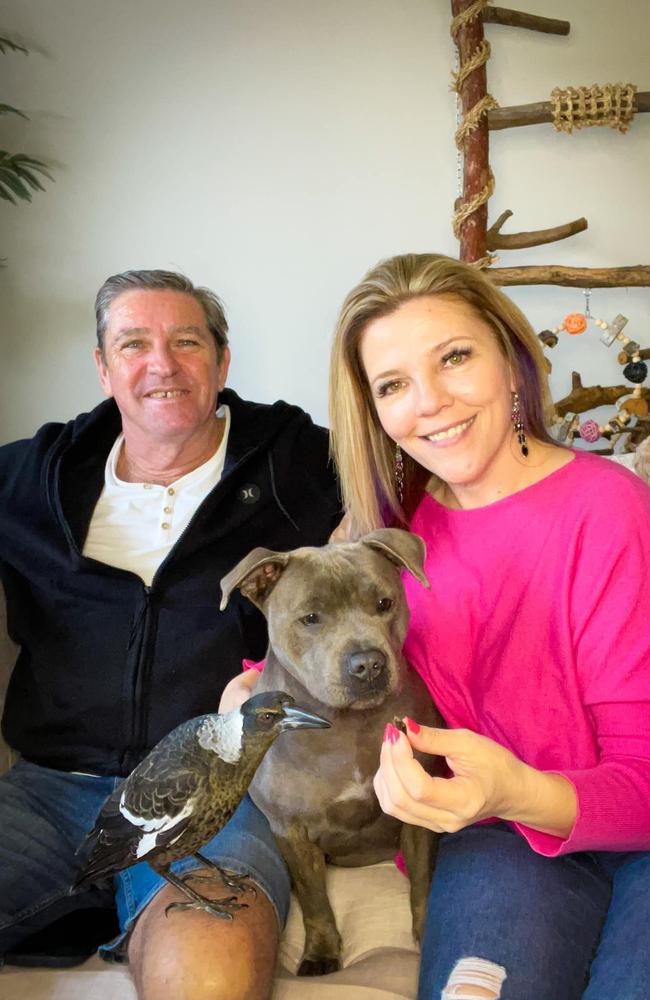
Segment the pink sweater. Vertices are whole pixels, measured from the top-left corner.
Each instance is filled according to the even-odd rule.
[[[404,652],[425,681],[448,726],[468,728],[496,740],[537,769],[561,773],[574,784],[578,800],[578,818],[567,840],[514,824],[537,852],[549,856],[585,850],[650,850],[650,488],[630,472],[604,458],[577,452],[574,460],[541,482],[481,509],[450,511],[426,496],[413,517],[412,527],[427,543],[426,571],[432,589],[425,589],[406,573],[404,577],[412,619]]]

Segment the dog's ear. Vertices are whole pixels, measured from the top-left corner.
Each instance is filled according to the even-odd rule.
[[[221,581],[222,596],[220,610],[225,609],[233,589],[239,588],[241,593],[261,609],[263,605],[291,558],[291,552],[276,552],[258,546],[237,564]]]
[[[387,528],[376,530],[362,537],[359,542],[380,552],[397,565],[405,568],[424,586],[428,588],[430,584],[424,572],[424,562],[426,554],[426,547],[424,541],[419,535],[397,528]]]

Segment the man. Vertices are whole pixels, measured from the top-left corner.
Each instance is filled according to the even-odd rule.
[[[225,316],[218,298],[177,273],[134,270],[109,278],[98,292],[96,365],[107,401],[66,424],[46,424],[33,438],[0,448],[0,569],[7,596],[9,633],[21,648],[7,694],[2,733],[23,758],[0,782],[0,956],[34,932],[74,908],[96,905],[99,890],[72,897],[67,894],[81,863],[74,854],[106,796],[165,733],[187,718],[216,709],[225,684],[241,670],[242,657],[261,658],[265,648],[265,621],[249,602],[234,595],[226,612],[218,612],[220,578],[256,544],[278,549],[325,542],[340,518],[337,488],[328,458],[328,434],[300,410],[281,401],[270,406],[245,402],[225,386],[230,359]],[[124,933],[118,949],[127,950],[141,998],[261,998],[270,992],[278,934],[288,899],[287,872],[268,862],[270,830],[249,799],[206,853],[215,861],[248,873],[261,889],[231,923],[194,910],[166,920],[165,908],[177,894],[143,864],[118,879],[117,904]],[[207,893],[224,894],[218,882]]]

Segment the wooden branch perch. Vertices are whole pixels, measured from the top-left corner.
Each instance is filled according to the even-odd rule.
[[[570,31],[570,23],[566,21],[548,18],[530,14],[506,8],[488,6],[484,10],[482,14],[484,23],[494,23],[546,33],[561,35],[568,35]]]
[[[551,101],[545,101],[515,106],[510,106],[493,109],[488,112],[488,130],[493,131],[544,123],[553,123],[553,107]],[[635,99],[635,113],[645,113],[650,112],[650,91],[648,92],[637,92]]]
[[[505,210],[487,231],[487,250],[492,251],[499,249],[517,249],[533,247],[566,239],[589,228],[587,220],[583,217],[562,225],[542,230],[509,234],[501,234],[500,230],[503,225],[513,214],[511,210]]]
[[[605,405],[613,405],[619,398],[631,394],[633,386],[623,385],[604,387],[599,385],[588,387],[583,387],[581,376],[576,372],[572,372],[572,390],[567,396],[554,404],[556,412],[559,417],[564,417],[568,412],[581,413]],[[642,392],[643,397],[650,400],[650,388],[643,387]]]
[[[463,187],[463,200],[468,203],[487,186],[489,175],[489,139],[487,119],[484,115],[476,128],[468,134],[464,142]],[[484,257],[486,252],[487,204],[482,204],[461,224],[459,258],[465,261],[474,261]],[[460,29],[455,40],[459,55],[459,65],[461,70],[484,41],[483,19],[476,16]],[[462,84],[459,97],[462,111],[465,116],[487,93],[487,68],[483,65],[476,68]],[[451,8],[454,18],[472,5],[473,0],[451,0]]]
[[[637,265],[626,267],[600,268],[579,268],[551,265],[540,265],[505,268],[489,268],[484,272],[491,276],[497,285],[504,286],[531,285],[554,285],[581,288],[625,287],[650,287],[650,265]]]

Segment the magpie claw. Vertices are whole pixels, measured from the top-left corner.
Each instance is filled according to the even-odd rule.
[[[221,919],[232,920],[234,915],[234,911],[247,908],[247,904],[242,904],[235,902],[236,897],[232,896],[216,900],[212,900],[205,897],[189,902],[174,901],[168,904],[165,909],[165,915],[168,916],[169,911],[176,908],[183,910],[186,909],[195,909],[209,913]]]
[[[240,874],[222,869],[218,869],[224,886],[231,889],[240,894],[248,892],[252,893],[254,899],[257,895],[257,890],[256,886],[245,880],[249,880],[251,876],[247,873]]]
[[[247,892],[251,893],[254,899],[257,895],[257,889],[254,885],[250,883],[250,877],[249,873],[240,873],[230,870],[222,868],[209,859],[197,852],[195,855],[201,862],[218,874],[223,885],[239,894],[243,894]],[[194,871],[190,871],[179,877],[184,882],[191,879],[199,881],[213,881],[215,876],[208,874],[199,874]]]

